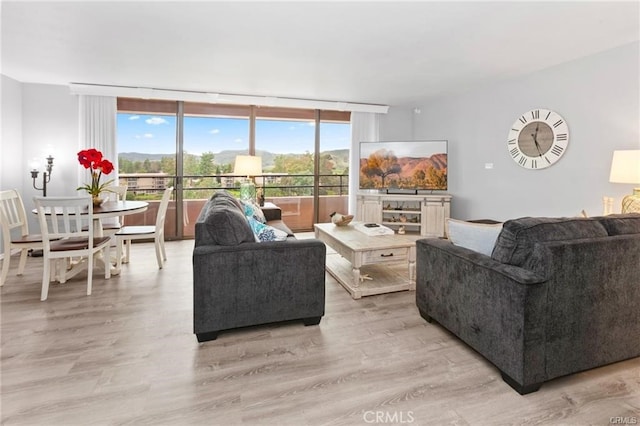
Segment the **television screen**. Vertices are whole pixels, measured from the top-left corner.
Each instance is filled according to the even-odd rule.
[[[447,186],[448,148],[446,139],[429,141],[395,141],[373,142],[361,142],[359,156],[359,189],[365,189],[386,190],[390,192],[394,189],[407,190],[446,190]]]

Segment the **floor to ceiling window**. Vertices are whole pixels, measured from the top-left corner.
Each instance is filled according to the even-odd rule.
[[[272,200],[281,208],[283,220],[293,229],[304,230],[311,229],[314,221],[314,178],[315,156],[315,113],[311,110],[296,110],[281,108],[256,108],[255,135],[256,155],[262,156],[263,170],[266,174],[262,187],[266,198]]]
[[[351,132],[350,123],[344,121],[344,117],[341,112],[325,111],[320,111],[319,145],[318,178],[319,203],[318,208],[318,223],[331,221],[329,215],[333,212],[348,213],[348,192],[349,158],[351,142]]]
[[[129,216],[124,222],[129,225],[153,225],[163,190],[167,187],[176,185],[176,152],[177,106],[175,102],[167,101],[152,101],[129,99],[118,99],[117,140],[119,184],[128,186],[127,199],[137,199],[149,201],[150,205],[146,212]],[[167,238],[176,238],[178,234],[176,216],[176,205],[173,200],[168,207],[165,231]]]
[[[236,155],[259,155],[262,159],[263,175],[256,177],[256,183],[268,201],[278,204],[283,209],[283,219],[293,231],[312,230],[313,223],[330,221],[328,215],[331,211],[347,211],[347,185],[350,130],[349,113],[298,109],[131,99],[120,98],[118,102],[118,152],[121,181],[129,183],[129,198],[152,198],[158,188],[147,188],[151,178],[155,177],[156,186],[160,180],[175,186],[174,208],[173,229],[166,228],[167,235],[176,238],[194,236],[194,223],[204,203],[216,189],[223,188],[233,192],[238,190],[241,179],[232,173]]]
[[[195,229],[194,224],[204,203],[216,188],[235,189],[237,180],[233,176],[235,156],[239,153],[248,154],[249,144],[250,106],[231,106],[184,102],[182,142],[182,154],[183,162],[182,175],[183,237],[194,237]]]

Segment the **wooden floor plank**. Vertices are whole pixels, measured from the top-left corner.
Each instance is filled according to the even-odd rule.
[[[84,425],[88,424],[173,425],[363,425],[375,423],[398,424],[441,425],[547,424],[554,425],[610,424],[613,417],[640,420],[640,359],[630,360],[551,381],[535,393],[521,397],[503,382],[497,370],[481,356],[439,326],[426,323],[417,312],[413,290],[354,299],[327,273],[326,314],[319,326],[304,327],[300,322],[276,324],[221,333],[216,341],[199,344],[193,334],[191,260],[193,241],[167,242],[168,262],[158,271],[152,244],[133,244],[130,264],[123,266],[122,274],[107,281],[96,272],[92,296],[86,296],[86,276],[81,274],[64,284],[52,284],[47,302],[39,302],[42,258],[29,258],[25,276],[16,276],[17,259],[13,259],[8,281],[0,290],[0,357],[1,369],[0,424],[5,425]]]

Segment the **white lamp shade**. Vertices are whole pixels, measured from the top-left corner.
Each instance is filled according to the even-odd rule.
[[[30,170],[37,170],[40,168],[41,164],[40,160],[37,158],[32,158],[30,162],[29,160],[29,164]]]
[[[261,157],[256,156],[244,155],[238,155],[235,160],[234,173],[235,175],[244,176],[254,176],[262,174],[262,161]]]
[[[610,176],[610,182],[615,183],[638,184],[640,183],[640,150],[618,150],[613,153]]]

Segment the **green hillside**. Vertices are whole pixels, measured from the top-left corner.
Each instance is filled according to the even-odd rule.
[[[160,161],[165,157],[174,158],[175,154],[140,153],[136,152],[126,152],[124,153],[119,153],[119,158],[133,162],[143,162],[147,160],[151,162]],[[225,150],[214,154],[213,164],[216,165],[234,164],[236,155],[247,155],[247,150]],[[349,153],[349,149],[341,149],[321,152],[321,156],[330,155],[332,159],[336,164],[337,168],[342,169],[348,167]],[[274,164],[274,160],[277,155],[296,156],[300,154],[276,154],[266,151],[257,151],[256,155],[262,157],[263,169],[270,169]],[[197,155],[193,155],[198,159],[202,156]]]

